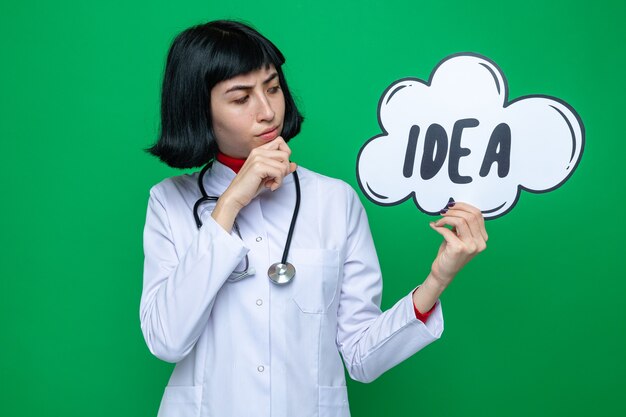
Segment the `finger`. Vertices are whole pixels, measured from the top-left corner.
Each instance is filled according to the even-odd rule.
[[[289,147],[282,137],[278,136],[273,140],[265,144],[258,147],[257,149],[279,150],[287,152],[290,156],[291,152],[291,151]]]
[[[460,240],[458,236],[451,230],[445,227],[441,226],[437,226],[436,222],[430,222],[429,224],[431,228],[441,235],[447,243],[451,244],[456,245],[460,244]],[[442,251],[441,246],[438,253]]]
[[[448,212],[443,216],[445,217],[439,220],[444,224],[453,225],[453,231],[456,230],[460,240],[464,243],[465,247],[471,252],[476,253],[482,252],[487,246],[485,241],[479,231],[473,230],[465,218],[460,216],[456,217]],[[467,216],[467,213],[463,213],[462,216]],[[471,234],[476,233],[478,234]]]
[[[248,158],[253,160],[260,157],[269,158],[277,160],[283,162],[289,161],[290,154],[286,151],[275,149],[267,149],[255,148],[250,154]]]
[[[483,239],[478,219],[476,217],[476,213],[466,211],[452,208],[451,207],[448,211],[442,214],[445,217],[459,217],[464,219],[468,226],[471,233],[471,237],[475,239]]]
[[[264,180],[265,186],[271,190],[272,191],[274,191],[282,186],[283,180],[282,172],[276,171],[274,169],[270,169],[267,176]]]
[[[282,136],[278,136],[274,141],[278,144],[278,148],[279,150],[287,152],[290,156],[291,154],[291,150],[284,139],[283,140]]]
[[[256,148],[251,152],[250,157],[254,158],[257,157],[262,156],[274,159],[285,162],[285,161],[289,161],[290,157],[290,153],[284,150],[278,149],[268,149]]]
[[[480,212],[480,210],[474,206],[468,203],[460,201],[456,201],[453,205],[454,208],[461,209],[465,211],[472,212]]]
[[[461,217],[457,217],[453,215],[449,215],[448,212],[440,219],[435,222],[435,226],[440,227],[446,225],[451,226],[455,228],[457,233],[455,233],[459,238],[465,242],[471,241],[473,242],[474,238],[472,234],[471,230],[465,219]]]
[[[269,188],[273,191],[274,191],[279,188],[282,184],[285,176],[292,173],[296,171],[297,167],[297,163],[290,162],[288,166],[288,171],[284,176],[280,177],[280,179],[276,178],[270,179],[267,180],[272,184],[267,188]],[[273,183],[270,181],[274,181]]]
[[[284,177],[289,174],[289,170],[290,166],[288,162],[286,164],[272,159],[268,159],[263,161],[262,161],[258,168],[261,169],[261,174],[264,175],[264,178],[268,177],[273,178],[281,184]]]
[[[253,165],[259,163],[263,164],[267,164],[278,167],[280,166],[284,173],[283,175],[288,175],[290,172],[290,162],[288,156],[285,152],[276,150],[272,151],[264,150],[266,151],[260,151],[248,158],[250,160],[249,164]]]
[[[450,210],[461,210],[470,213],[474,216],[476,224],[481,235],[485,242],[488,240],[488,236],[485,225],[484,217],[482,213],[479,209],[474,206],[467,203],[461,202],[455,202],[450,206],[448,206]]]
[[[279,184],[282,182],[282,178],[288,174],[288,165],[282,163],[273,159],[267,158],[256,158],[255,160],[244,166],[245,170],[242,168],[238,175],[242,178],[256,177],[257,184],[268,184],[266,180],[270,179]]]
[[[263,183],[264,187],[270,189],[274,183],[274,179],[272,178],[268,178],[263,181]]]

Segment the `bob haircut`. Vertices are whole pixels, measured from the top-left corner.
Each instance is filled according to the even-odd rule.
[[[285,114],[281,136],[287,141],[299,133],[303,119],[288,88],[281,66],[285,63],[285,58],[275,45],[253,28],[237,21],[220,20],[194,26],[180,33],[172,43],[167,58],[162,88],[161,105],[161,128],[157,142],[146,151],[159,158],[169,166],[177,168],[191,168],[213,163],[217,150],[212,124],[210,98],[212,89],[217,83],[273,64],[278,74],[280,86],[283,92],[285,103]]]

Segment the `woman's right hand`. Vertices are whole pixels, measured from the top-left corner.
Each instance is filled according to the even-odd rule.
[[[279,188],[282,184],[284,177],[296,170],[296,164],[289,161],[291,151],[284,139],[279,136],[273,140],[252,150],[239,172],[219,199],[211,216],[229,233],[239,212],[239,211],[250,203],[264,188],[269,188],[272,192]]]

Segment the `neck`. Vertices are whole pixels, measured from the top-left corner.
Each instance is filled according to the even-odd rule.
[[[218,152],[216,158],[219,162],[225,165],[231,169],[237,174],[247,159],[241,159],[232,157],[225,154],[219,151]]]

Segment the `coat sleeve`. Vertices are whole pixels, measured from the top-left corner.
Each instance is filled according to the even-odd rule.
[[[351,378],[363,382],[371,382],[383,373],[439,338],[443,330],[443,319],[440,302],[436,302],[436,307],[426,323],[422,323],[415,315],[412,298],[413,289],[392,307],[383,313],[380,308],[382,292],[382,279],[379,264],[365,212],[355,192],[350,187],[347,209],[347,243],[338,311],[338,325],[337,342],[345,364]]]
[[[203,226],[196,232],[188,248],[176,247],[168,214],[166,200],[157,188],[153,187],[150,193],[144,231],[144,271],[142,295],[140,305],[140,321],[144,338],[151,352],[160,359],[170,362],[177,362],[183,359],[192,349],[207,324],[217,293],[231,273],[246,254],[248,250],[240,239],[229,234],[218,225],[210,215],[203,216]]]

